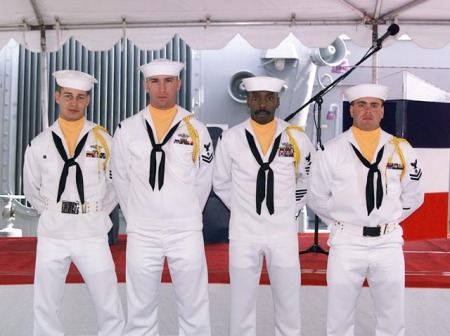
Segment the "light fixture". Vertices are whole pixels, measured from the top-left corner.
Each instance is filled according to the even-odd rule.
[[[286,63],[284,58],[276,58],[275,60],[274,58],[274,63],[275,69],[279,70],[280,71],[284,69],[285,67],[285,63]]]
[[[269,64],[273,62],[274,68],[278,71],[283,71],[286,67],[288,61],[294,61],[299,59],[298,54],[296,49],[292,43],[281,43],[278,47],[271,49],[267,49],[264,53],[262,58],[263,62],[262,65],[264,66]]]

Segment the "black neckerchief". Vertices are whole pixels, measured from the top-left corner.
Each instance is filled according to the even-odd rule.
[[[383,191],[381,177],[381,173],[378,167],[383,155],[384,150],[384,146],[380,149],[376,157],[376,161],[372,164],[366,159],[362,155],[352,143],[352,146],[357,156],[362,163],[369,169],[367,177],[366,186],[366,203],[368,214],[369,216],[374,207],[374,195],[373,184],[374,174],[376,173],[378,174],[377,178],[376,205],[377,209],[379,209],[381,205],[383,197]]]
[[[77,162],[75,161],[81,152],[84,146],[88,136],[87,132],[76,147],[73,157],[69,159],[62,143],[61,138],[52,131],[53,140],[58,151],[61,157],[65,161],[63,168],[60,179],[59,184],[57,198],[57,202],[59,202],[63,193],[65,189],[69,168],[72,166],[76,166],[76,183],[79,196],[81,204],[84,204],[84,185],[82,172],[81,168]]]
[[[274,159],[278,149],[281,138],[281,134],[276,138],[271,152],[269,158],[268,162],[264,163],[259,153],[255,142],[253,137],[250,132],[246,130],[246,134],[247,140],[253,155],[256,160],[260,166],[257,176],[256,193],[256,210],[259,215],[261,214],[261,204],[266,197],[266,203],[268,209],[271,216],[274,212],[274,175],[273,171],[270,166],[270,164]],[[266,182],[265,171],[268,170],[267,189],[267,199],[266,196],[265,187]]]
[[[156,143],[154,137],[153,132],[149,124],[146,119],[146,124],[147,132],[151,141],[152,147],[150,158],[150,164],[149,183],[154,191],[156,176],[156,152],[161,152],[161,160],[159,165],[158,174],[158,183],[159,189],[160,191],[164,183],[165,159],[165,153],[162,148],[169,140],[171,138],[178,127],[181,121],[172,127],[166,135],[161,143]]]

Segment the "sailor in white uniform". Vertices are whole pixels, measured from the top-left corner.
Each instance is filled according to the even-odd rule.
[[[279,105],[279,94],[285,82],[277,78],[265,77],[253,77],[242,80],[248,93],[247,103],[251,112],[251,118],[223,133],[217,145],[213,183],[214,191],[231,211],[229,235],[230,308],[229,336],[256,336],[256,309],[261,269],[265,258],[271,286],[275,317],[275,335],[301,336],[300,297],[300,274],[298,232],[296,216],[306,202],[306,186],[313,148],[309,139],[302,130],[275,117],[275,112]]]
[[[55,96],[60,111],[58,120],[51,126],[36,137],[26,149],[23,175],[24,181],[24,192],[27,199],[40,214],[38,232],[34,287],[34,336],[64,335],[64,330],[59,318],[65,285],[65,281],[71,262],[76,265],[86,284],[91,296],[96,315],[99,336],[122,336],[125,320],[118,290],[115,268],[108,242],[108,232],[112,225],[109,214],[118,202],[112,183],[109,167],[109,150],[112,140],[105,129],[85,119],[84,114],[90,100],[89,92],[97,81],[93,76],[77,71],[62,70],[54,73],[58,87]]]
[[[405,335],[404,310],[405,266],[402,248],[403,243],[401,221],[411,215],[423,202],[422,172],[413,148],[403,139],[397,138],[380,129],[380,122],[384,115],[384,102],[387,98],[389,89],[384,86],[373,84],[363,84],[347,89],[344,93],[350,104],[350,113],[353,119],[353,126],[341,135],[325,144],[324,149],[318,152],[312,165],[308,191],[308,205],[328,226],[331,232],[327,243],[330,247],[327,271],[327,336],[354,336],[354,322],[356,306],[363,282],[367,279],[373,300],[376,323],[376,335],[391,336]]]
[[[176,104],[176,97],[181,85],[179,75],[185,64],[162,59],[157,59],[139,68],[145,78],[144,87],[150,98],[150,105],[135,115],[121,122],[114,135],[114,146],[112,159],[114,182],[127,225],[127,253],[126,257],[128,317],[125,336],[158,335],[158,307],[160,283],[165,259],[167,260],[178,306],[179,336],[207,336],[211,334],[210,326],[207,269],[202,231],[202,213],[212,186],[212,172],[213,148],[207,128],[190,113]]]

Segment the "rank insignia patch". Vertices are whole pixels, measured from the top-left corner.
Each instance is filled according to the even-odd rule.
[[[309,175],[309,173],[311,166],[311,153],[309,153],[308,156],[305,157],[306,162],[305,169],[307,174]]]
[[[421,176],[422,176],[422,172],[420,168],[418,167],[417,166],[417,160],[416,158],[415,162],[411,163],[411,165],[414,169],[414,173],[413,171],[410,175],[411,180],[415,180],[416,181],[420,180]]]
[[[206,151],[206,153],[201,156],[202,161],[206,163],[211,163],[213,159],[213,155],[214,156],[212,151],[210,151],[211,143],[208,143],[203,145]]]

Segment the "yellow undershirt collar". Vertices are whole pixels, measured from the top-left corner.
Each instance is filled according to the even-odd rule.
[[[158,141],[160,143],[168,131],[174,119],[177,112],[177,107],[176,105],[170,109],[164,110],[157,109],[150,105],[149,109],[151,118],[152,118],[155,128]]]
[[[84,117],[78,120],[74,121],[70,121],[63,119],[59,116],[58,122],[62,132],[68,148],[69,152],[69,157],[72,157],[77,144],[80,133],[83,128],[85,123],[85,119]]]
[[[277,125],[275,119],[270,122],[266,124],[260,124],[250,118],[250,123],[263,152],[265,156],[272,143],[276,130]]]
[[[356,127],[352,126],[352,131],[355,138],[361,150],[361,154],[371,163],[373,159],[380,140],[381,128],[378,128],[372,131],[364,131]]]

